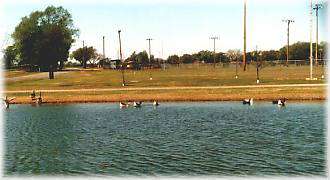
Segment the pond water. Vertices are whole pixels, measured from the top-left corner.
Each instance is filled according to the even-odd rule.
[[[12,105],[5,113],[5,146],[4,169],[6,175],[32,175],[36,174],[53,175],[86,175],[97,174],[117,176],[128,175],[213,175],[227,176],[248,175],[258,176],[263,175],[317,175],[326,176],[326,140],[325,105],[321,103],[289,103],[284,109],[266,102],[256,103],[252,106],[246,106],[238,102],[197,102],[195,103],[162,103],[157,109],[150,104],[146,104],[139,108],[120,109],[118,103],[87,104],[43,105],[39,107],[34,107],[30,105]]]

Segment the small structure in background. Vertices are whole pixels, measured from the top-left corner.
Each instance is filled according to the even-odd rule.
[[[97,66],[100,68],[109,69],[120,69],[121,65],[121,61],[119,59],[115,59],[105,58],[100,60],[99,61]]]

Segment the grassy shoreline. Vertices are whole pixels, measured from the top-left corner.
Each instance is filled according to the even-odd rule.
[[[146,90],[118,91],[95,91],[87,92],[89,91],[81,92],[43,92],[42,95],[44,103],[102,103],[109,102],[132,101],[151,101],[156,100],[162,102],[172,102],[185,101],[189,102],[198,101],[240,101],[246,98],[253,98],[257,101],[270,101],[285,97],[290,101],[322,101],[326,100],[326,86],[321,87],[289,87],[267,88],[230,89],[193,89],[189,90],[185,89],[179,90]],[[25,92],[26,93],[11,93],[5,94],[11,97],[16,97],[14,103],[21,104],[28,104],[32,102],[29,96],[29,93]]]

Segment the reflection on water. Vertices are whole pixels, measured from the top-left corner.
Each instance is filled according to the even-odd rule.
[[[40,107],[32,107],[28,105],[13,105],[5,114],[6,121],[5,128],[5,174],[95,174],[118,175],[321,175],[326,176],[325,143],[325,106],[320,103],[291,103],[285,108],[279,108],[269,103],[260,103],[253,106],[244,106],[237,102],[214,102],[210,103],[164,103],[156,109],[150,105],[145,105],[141,108],[134,108],[120,109],[118,104],[86,104],[44,105]]]

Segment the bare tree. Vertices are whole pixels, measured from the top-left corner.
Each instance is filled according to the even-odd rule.
[[[242,55],[241,51],[238,49],[231,49],[233,50],[228,50],[227,53],[227,55],[231,62],[232,61],[236,61],[236,68],[235,79],[239,78],[238,77],[238,61],[239,59]]]

